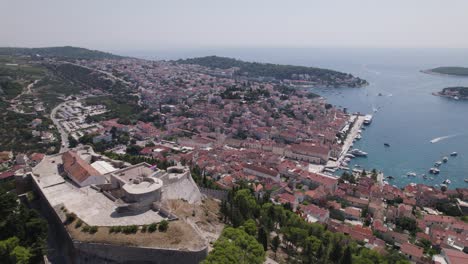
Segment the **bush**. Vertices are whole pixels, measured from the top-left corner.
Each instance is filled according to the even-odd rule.
[[[142,234],[143,233],[146,233],[147,231],[148,226],[147,225],[143,225],[141,229]]]
[[[120,233],[122,231],[122,227],[120,226],[112,226],[111,228],[110,226],[109,233]]]
[[[89,229],[89,233],[92,234],[96,233],[98,231],[98,227],[96,226],[91,226]]]
[[[76,214],[72,213],[67,213],[66,215],[66,219],[65,224],[67,225],[71,223],[77,218]]]
[[[86,225],[84,226],[83,227],[81,231],[86,233],[90,231],[90,227]]]
[[[126,226],[122,228],[122,232],[125,234],[130,234],[134,233],[133,234],[137,232],[138,230],[138,226],[134,225],[130,225],[132,226]]]
[[[152,233],[156,231],[158,226],[157,227],[157,223],[153,223],[149,225],[148,228],[148,232]]]
[[[158,229],[160,232],[164,232],[167,231],[169,224],[169,222],[165,220],[164,220],[160,222],[158,228]]]
[[[83,222],[82,220],[78,219],[78,220],[75,225],[75,228],[78,228],[82,226]]]

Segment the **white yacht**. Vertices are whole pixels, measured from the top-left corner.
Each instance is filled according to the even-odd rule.
[[[354,149],[350,151],[350,153],[356,156],[360,156],[363,157],[368,155],[369,154],[361,150],[357,149]]]
[[[439,174],[440,172],[440,170],[436,168],[431,168],[429,171],[429,173],[434,174]]]
[[[459,154],[457,152],[453,152],[449,155],[452,156],[457,156]]]
[[[418,175],[414,172],[409,172],[408,171],[407,176],[413,177],[416,177]]]
[[[372,115],[365,115],[363,123],[366,125],[370,125],[372,121],[373,117]]]

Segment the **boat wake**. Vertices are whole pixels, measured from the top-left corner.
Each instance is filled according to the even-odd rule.
[[[438,137],[431,140],[429,141],[432,143],[436,143],[441,141],[447,139],[461,135],[459,134],[453,134],[455,135],[450,135],[446,136]]]

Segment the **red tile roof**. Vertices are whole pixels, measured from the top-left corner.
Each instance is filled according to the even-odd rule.
[[[421,259],[423,256],[423,249],[407,242],[401,246],[401,252],[404,254],[406,254],[418,259]]]
[[[66,151],[62,156],[64,170],[69,174],[69,176],[74,178],[77,182],[81,182],[85,181],[88,177],[93,176],[100,176],[101,174],[89,164],[80,158],[78,154],[72,151]]]
[[[464,264],[468,263],[468,254],[465,253],[461,251],[450,249],[448,249],[444,248],[443,251],[449,260],[450,262],[450,264]]]

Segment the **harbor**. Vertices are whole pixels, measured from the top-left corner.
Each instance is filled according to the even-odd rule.
[[[344,165],[345,159],[349,158],[349,152],[353,146],[353,143],[358,139],[360,139],[362,130],[361,130],[363,126],[365,121],[368,116],[359,115],[359,114],[350,115],[349,130],[347,131],[347,135],[343,143],[341,151],[337,159],[335,160],[329,160],[325,166],[325,172],[333,172],[337,169],[346,169]],[[370,124],[370,122],[367,123]]]

